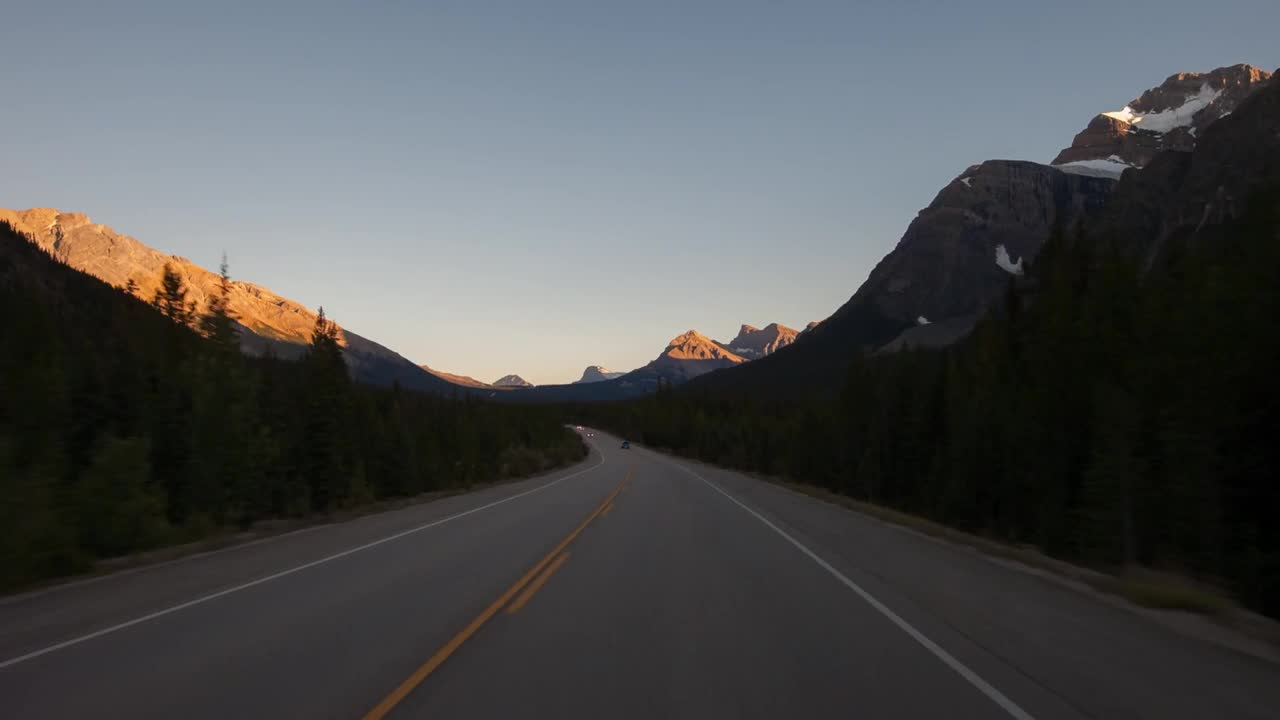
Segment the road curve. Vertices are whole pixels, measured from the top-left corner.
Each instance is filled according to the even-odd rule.
[[[975,717],[980,718],[1186,717],[1265,718],[1280,708],[1280,671],[1273,665],[1171,633],[1130,613],[956,548],[731,472],[675,460],[597,433],[588,461],[552,475],[93,581],[0,600],[0,707],[5,717],[305,718],[522,717],[573,718]]]

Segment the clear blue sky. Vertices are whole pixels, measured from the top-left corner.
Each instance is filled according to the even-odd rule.
[[[727,341],[741,323],[799,325],[823,318],[847,299],[933,194],[968,165],[992,157],[1048,161],[1096,112],[1114,109],[1172,73],[1246,62],[1273,70],[1280,61],[1280,2],[1072,2],[624,2],[263,2],[67,3],[47,0],[10,6],[0,32],[3,146],[0,207],[50,206],[82,212],[154,246],[214,268],[225,249],[234,273],[313,307],[323,304],[340,323],[421,363],[490,380],[512,371],[538,383],[570,381],[589,363],[627,370],[655,357],[669,338],[691,327]]]

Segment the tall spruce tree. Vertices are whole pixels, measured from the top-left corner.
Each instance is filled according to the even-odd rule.
[[[194,301],[188,301],[187,296],[188,292],[181,276],[171,263],[165,263],[162,273],[161,286],[156,291],[153,297],[153,305],[164,315],[177,324],[189,327],[193,325],[196,317]]]

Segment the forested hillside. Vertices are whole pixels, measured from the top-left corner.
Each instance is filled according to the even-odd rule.
[[[239,352],[235,327],[223,297],[212,301],[206,316],[195,316],[179,275],[170,273],[150,305],[59,263],[6,224],[0,224],[0,495],[0,588],[85,569],[93,560],[201,537],[223,528],[246,528],[265,518],[323,513],[387,498],[529,474],[582,458],[586,448],[544,408],[496,407],[466,398],[452,399],[354,384],[348,377],[332,324],[320,316],[307,354],[299,361],[247,358]]]
[[[1226,587],[1246,605],[1280,617],[1280,372],[1280,193],[1274,188],[1254,197],[1244,218],[1199,230],[1193,240],[1170,238],[1154,263],[1127,238],[1100,233],[1060,233],[1047,244],[1023,288],[1011,286],[1002,307],[988,315],[966,342],[945,351],[913,351],[852,359],[845,385],[826,399],[787,404],[754,401],[749,395],[692,393],[669,389],[634,403],[579,407],[576,414],[650,444],[720,464],[792,478],[1010,542],[1034,544],[1052,555],[1108,568],[1135,564],[1182,573]]]

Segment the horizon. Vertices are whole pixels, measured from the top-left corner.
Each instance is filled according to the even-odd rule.
[[[1222,38],[1206,38],[1191,4],[1161,3],[1159,39],[1116,66],[1114,55],[1080,49],[1083,35],[1096,47],[1126,47],[1150,12],[1138,5],[1108,6],[1104,28],[1083,8],[1028,8],[1005,2],[936,10],[923,20],[895,7],[856,9],[821,2],[804,13],[752,3],[692,10],[611,12],[570,2],[546,13],[515,5],[486,12],[467,7],[254,13],[249,5],[203,9],[81,7],[79,26],[56,24],[50,7],[21,8],[10,27],[60,27],[55,36],[13,33],[7,45],[22,61],[5,115],[12,173],[0,183],[2,206],[79,212],[155,248],[213,270],[225,250],[233,276],[293,299],[419,364],[488,382],[513,373],[539,385],[574,382],[590,364],[622,372],[644,365],[687,328],[727,343],[742,325],[805,327],[843,305],[941,187],[973,164],[996,157],[1047,162],[1097,113],[1116,110],[1172,74],[1246,63],[1271,71],[1280,61],[1271,36],[1280,8],[1260,3],[1227,4],[1254,21]],[[950,71],[963,58],[962,83]],[[107,32],[112,43],[87,42]]]

